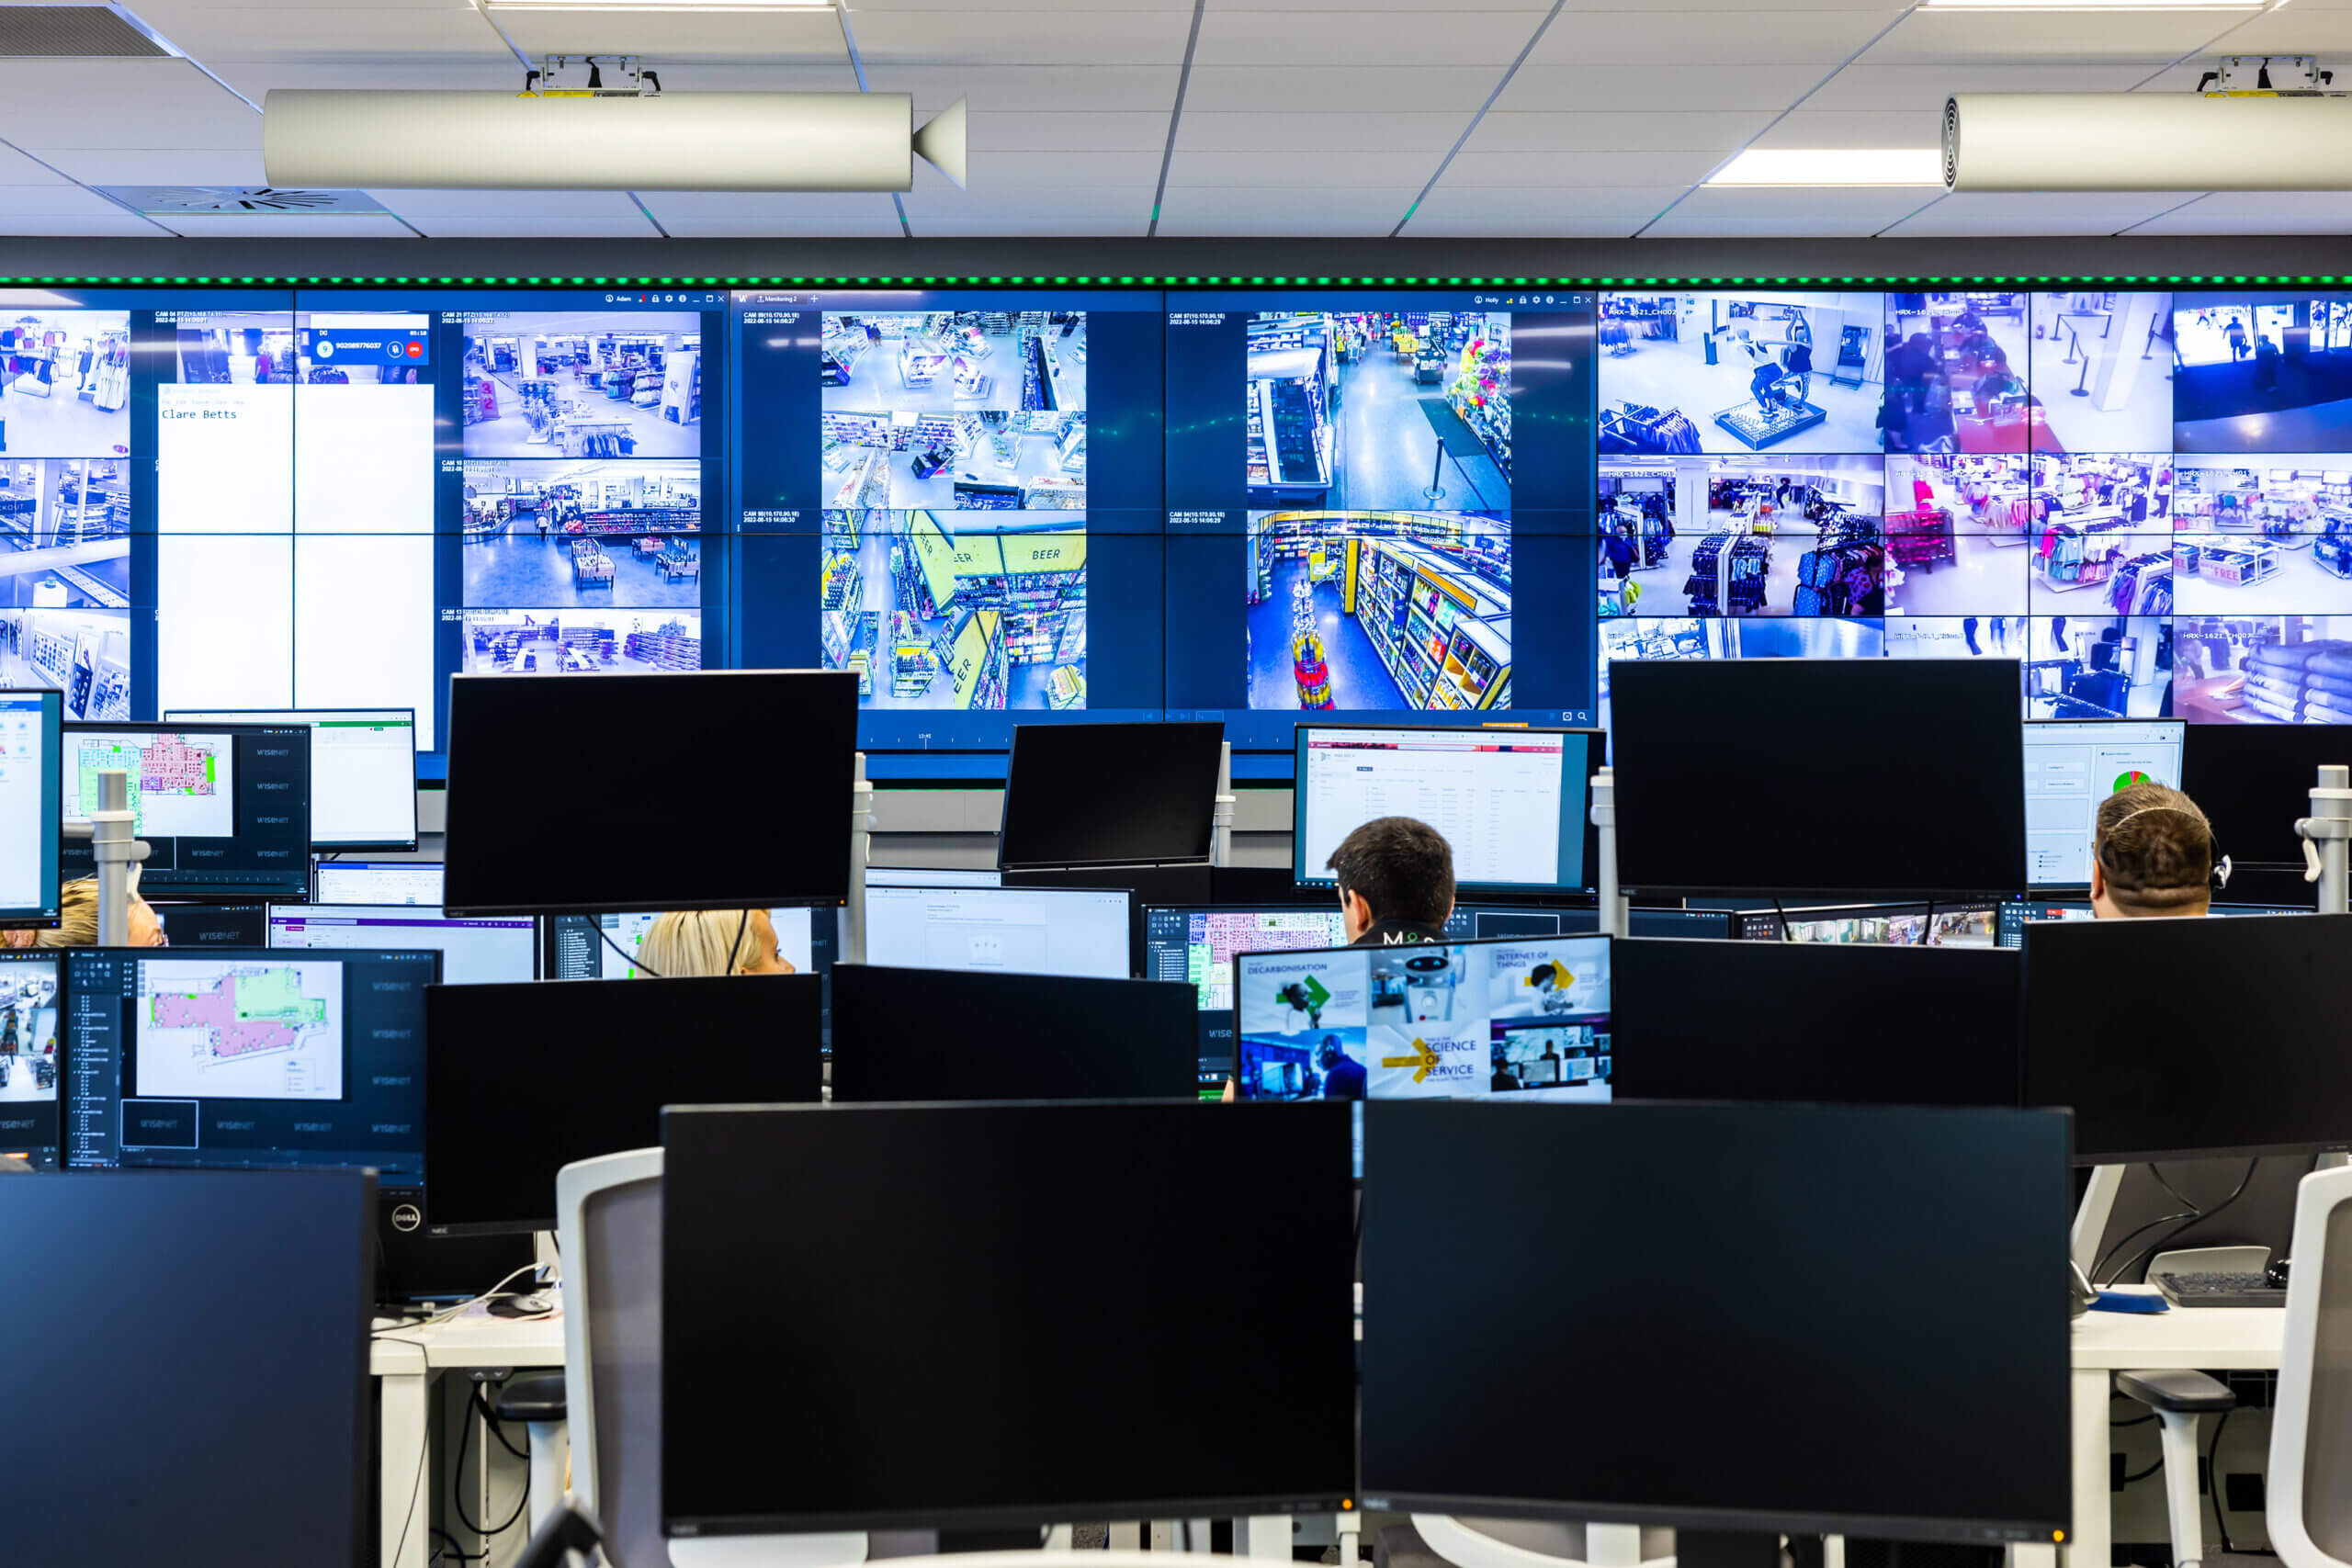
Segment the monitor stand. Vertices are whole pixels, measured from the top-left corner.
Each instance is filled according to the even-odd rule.
[[[1412,1514],[1412,1526],[1430,1550],[1458,1568],[1675,1568],[1673,1556],[1645,1560],[1643,1556],[1643,1529],[1639,1526],[1594,1524],[1585,1525],[1585,1557],[1579,1560],[1501,1540],[1454,1515]]]
[[[862,1531],[779,1535],[753,1535],[673,1539],[667,1543],[672,1568],[840,1568],[866,1562],[869,1538]]]
[[[2093,1272],[2100,1246],[2121,1186],[2126,1168],[2120,1165],[2101,1165],[2091,1168],[2088,1184],[2073,1225],[2069,1246],[2074,1261],[2087,1279]],[[2091,1280],[2095,1289],[2099,1282]]]

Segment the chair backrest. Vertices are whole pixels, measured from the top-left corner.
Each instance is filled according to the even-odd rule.
[[[2270,1463],[2266,1526],[2274,1547],[2288,1568],[2352,1568],[2352,1167],[2314,1171],[2299,1187]]]
[[[564,1279],[565,1378],[576,1498],[598,1519],[612,1558],[633,1568],[669,1568],[671,1562],[661,1517],[661,1439],[662,1149],[653,1148],[594,1158],[563,1167],[558,1176],[559,1233]]]

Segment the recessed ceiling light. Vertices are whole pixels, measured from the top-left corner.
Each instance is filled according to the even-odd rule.
[[[1940,150],[1930,147],[1887,149],[1750,149],[1741,153],[1705,184],[1737,186],[1899,186],[1943,185]]]

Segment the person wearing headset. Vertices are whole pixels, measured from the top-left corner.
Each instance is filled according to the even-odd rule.
[[[645,977],[789,975],[795,972],[793,964],[782,955],[770,913],[766,909],[740,910],[673,911],[658,916],[648,931],[639,947],[640,968]]]
[[[2187,795],[2158,784],[2142,783],[2118,792],[2103,802],[2098,813],[2090,881],[2090,902],[2098,919],[2200,917],[2208,914],[2215,880],[2216,847],[2210,821]],[[2221,873],[2226,878],[2228,866],[2223,859]]]
[[[1337,882],[1343,913],[1343,929],[1350,945],[1368,948],[1446,941],[1443,929],[1455,903],[1455,879],[1450,844],[1433,828],[1410,818],[1386,817],[1366,822],[1350,833],[1326,861]]]

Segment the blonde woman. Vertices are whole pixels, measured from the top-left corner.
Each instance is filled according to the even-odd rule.
[[[673,911],[657,916],[639,946],[640,971],[649,977],[788,975],[795,972],[792,964],[781,955],[772,919],[767,909],[737,910]]]
[[[60,924],[54,929],[18,929],[0,932],[0,943],[10,949],[97,946],[99,941],[97,891],[99,886],[95,877],[66,882],[61,889]],[[128,925],[129,945],[136,947],[168,946],[161,916],[135,892],[130,895]]]

